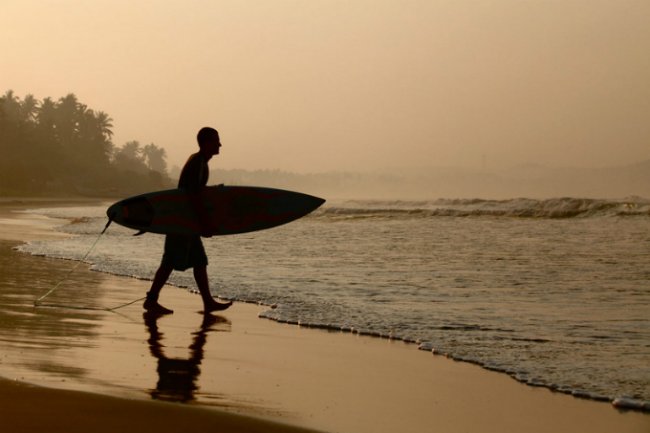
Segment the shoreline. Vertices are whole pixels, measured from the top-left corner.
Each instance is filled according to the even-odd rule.
[[[434,425],[441,431],[506,431],[515,429],[532,432],[606,431],[641,432],[650,429],[650,416],[637,412],[618,412],[608,403],[585,400],[520,383],[502,373],[490,372],[478,366],[419,351],[404,342],[286,325],[257,317],[264,308],[255,305],[237,303],[218,318],[226,319],[209,325],[204,333],[197,395],[191,404],[172,404],[178,408],[196,409],[198,405],[208,412],[220,415],[238,413],[314,429],[340,432],[421,431]],[[47,371],[31,371],[25,380],[58,388],[69,387],[103,395],[128,397],[124,404],[136,402],[145,406],[158,404],[141,382],[153,388],[156,384],[156,346],[146,343],[160,331],[174,343],[165,347],[177,358],[187,358],[189,335],[201,334],[200,316],[195,314],[200,300],[183,290],[169,287],[163,291],[163,299],[177,311],[172,317],[152,326],[144,324],[139,304],[126,308],[124,320],[103,313],[70,315],[70,311],[45,311],[56,319],[57,343],[65,346],[57,362],[73,357],[87,371],[75,378],[70,365],[58,365],[61,371],[54,375]],[[8,213],[15,205],[0,204],[0,238],[4,239],[2,256],[29,267],[21,278],[44,276],[51,281],[65,270],[60,260],[29,256],[9,249],[8,244],[37,238],[69,236],[51,231],[55,223],[30,216],[22,219]],[[145,292],[149,282],[89,271],[86,265],[74,272],[72,285],[99,288],[100,297],[87,299],[99,305],[126,298],[132,299]],[[42,315],[40,311],[28,311],[24,301],[5,309],[4,313]],[[88,326],[93,335],[72,334],[69,322]],[[26,336],[42,344],[52,344],[46,337],[26,328]],[[0,360],[0,377],[23,368],[10,369],[5,360]],[[18,399],[11,405],[17,413],[31,405]],[[60,205],[64,202],[40,202],[24,205],[28,207]],[[102,382],[123,383],[112,391]],[[20,270],[12,268],[8,275],[18,280]],[[61,293],[62,299],[79,297],[77,293]],[[2,279],[0,287],[17,289]],[[133,367],[134,360],[148,365]],[[0,347],[8,346],[3,334]],[[83,345],[87,340],[93,341],[92,348]],[[2,392],[10,384],[0,382]],[[73,398],[65,391],[62,400]]]

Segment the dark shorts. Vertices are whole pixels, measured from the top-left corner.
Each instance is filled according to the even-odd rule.
[[[163,259],[161,264],[171,266],[175,270],[185,271],[185,270],[199,266],[207,266],[208,263],[206,254],[200,236],[167,235],[165,239]]]

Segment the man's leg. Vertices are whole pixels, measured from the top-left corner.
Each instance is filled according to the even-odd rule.
[[[217,311],[224,310],[231,306],[233,302],[222,303],[215,301],[210,292],[207,271],[207,266],[203,265],[193,267],[194,276],[204,304],[204,312],[209,313],[213,311]]]
[[[149,312],[156,314],[170,314],[174,311],[164,307],[157,302],[161,291],[164,285],[171,274],[174,268],[168,265],[161,264],[154,277],[150,290],[147,294],[143,307]]]

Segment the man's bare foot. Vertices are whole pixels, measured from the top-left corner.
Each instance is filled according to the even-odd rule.
[[[154,300],[146,299],[142,307],[149,313],[156,315],[161,315],[172,314],[174,311],[164,307]]]
[[[225,303],[214,301],[207,303],[204,306],[204,313],[210,313],[216,311],[221,311],[225,310],[231,306],[232,305],[232,301],[225,302]]]

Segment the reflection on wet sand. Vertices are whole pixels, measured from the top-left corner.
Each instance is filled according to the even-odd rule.
[[[148,340],[150,352],[158,361],[157,367],[158,377],[157,387],[149,392],[153,399],[185,403],[195,400],[195,393],[199,388],[197,384],[200,373],[200,365],[204,356],[204,349],[207,339],[207,334],[212,331],[230,330],[230,322],[221,316],[205,315],[198,331],[192,333],[193,339],[189,347],[189,355],[187,359],[167,357],[164,352],[163,335],[158,326],[159,315],[144,313],[143,317],[149,336]]]
[[[148,284],[80,269],[70,273],[76,262],[31,256],[12,250],[13,242],[0,240],[0,376],[52,387],[106,393],[114,395],[190,403],[223,408],[256,406],[250,401],[233,400],[232,396],[221,394],[218,372],[222,362],[216,355],[225,349],[218,339],[212,339],[211,344],[206,344],[209,332],[232,330],[231,322],[219,315],[197,315],[195,309],[197,299],[181,290],[169,290],[166,294],[178,310],[173,316],[157,319],[144,316],[140,305],[134,304],[113,313],[101,308],[122,304],[141,295]],[[48,298],[47,306],[34,307],[34,300],[63,279],[65,283]]]
[[[41,258],[37,260],[25,254],[21,254],[11,249],[12,242],[0,242],[0,343],[3,349],[3,366],[6,374],[6,367],[27,367],[28,370],[65,377],[83,377],[86,372],[84,367],[74,362],[65,352],[75,348],[83,348],[92,346],[99,326],[95,318],[106,313],[86,310],[67,310],[51,308],[35,308],[33,303],[36,296],[51,287],[53,283],[63,278],[73,264],[72,262]],[[90,282],[87,273],[79,273],[72,277],[70,283],[71,290],[62,290],[56,297],[57,301],[74,305],[82,299],[94,306],[101,302],[96,280],[102,276],[92,275],[94,282]]]

